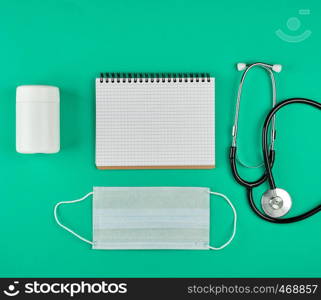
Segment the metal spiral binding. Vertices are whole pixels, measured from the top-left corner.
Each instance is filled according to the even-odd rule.
[[[211,82],[210,73],[115,73],[100,73],[100,82],[113,83],[121,83],[119,82],[126,83],[124,82],[130,83],[157,82],[155,83],[175,82],[173,83],[180,82]]]

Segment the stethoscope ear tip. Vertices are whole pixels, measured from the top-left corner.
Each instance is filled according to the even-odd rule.
[[[280,64],[275,64],[272,66],[272,70],[275,72],[280,73],[282,70],[282,65]]]
[[[246,64],[244,63],[237,63],[237,69],[238,71],[242,71],[245,70],[246,66]]]

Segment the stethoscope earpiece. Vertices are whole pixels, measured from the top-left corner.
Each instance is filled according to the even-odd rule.
[[[275,72],[280,73],[282,70],[282,65],[279,64],[275,64],[272,66],[272,70]]]
[[[273,218],[278,218],[283,216],[287,214],[291,208],[292,206],[292,201],[291,197],[288,192],[283,189],[277,188],[273,189],[270,189],[265,192],[262,196],[261,201],[262,208],[266,215],[267,215]]]
[[[272,65],[268,64],[263,64],[267,67],[271,68],[274,72],[279,73],[282,71],[282,65],[280,64],[276,64]],[[238,62],[236,66],[238,71],[242,71],[246,69],[248,66],[246,63],[244,63],[240,62],[239,64]],[[259,64],[261,63],[255,63],[257,64],[252,64],[254,65]],[[250,66],[252,65],[249,65],[249,67]]]
[[[237,63],[237,69],[238,71],[242,71],[246,69],[247,65],[244,63]]]

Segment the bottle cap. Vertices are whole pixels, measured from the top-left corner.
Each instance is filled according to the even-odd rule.
[[[59,88],[54,86],[40,85],[21,85],[23,86],[18,86],[16,90],[16,101],[19,102],[59,102]]]

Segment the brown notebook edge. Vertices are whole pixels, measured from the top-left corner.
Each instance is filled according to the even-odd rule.
[[[183,166],[97,166],[98,169],[103,170],[126,170],[145,169],[214,169],[215,167],[215,165],[185,165]]]

